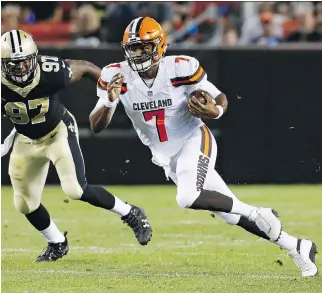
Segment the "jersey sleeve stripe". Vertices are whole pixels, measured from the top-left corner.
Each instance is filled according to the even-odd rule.
[[[99,78],[97,84],[99,88],[106,90],[107,88],[108,82],[104,82],[101,78]]]
[[[101,80],[101,79],[100,77],[97,83],[98,88],[103,90],[107,90],[108,84],[108,82],[105,82]],[[123,83],[121,87],[121,94],[125,94],[127,91],[127,83]]]
[[[174,87],[177,87],[181,85],[188,85],[197,83],[201,81],[206,73],[205,72],[201,66],[199,66],[195,73],[193,75],[181,77],[178,77],[171,79],[171,82]]]
[[[121,93],[122,95],[126,93],[127,91],[127,83],[123,83],[121,87]]]
[[[200,64],[199,66],[195,72],[191,75],[190,76],[176,77],[171,79],[172,82],[184,81],[189,80],[193,78],[199,74],[203,71],[203,69]]]
[[[104,67],[107,68],[119,68],[122,66],[118,63],[113,63],[115,64],[110,64]]]

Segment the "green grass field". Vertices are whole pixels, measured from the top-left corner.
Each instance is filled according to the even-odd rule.
[[[59,187],[46,187],[42,203],[49,209],[52,217],[61,230],[69,232],[70,252],[65,258],[53,263],[34,263],[33,259],[47,246],[41,235],[35,231],[25,218],[14,209],[11,188],[2,188],[2,293],[41,293],[76,293],[85,292],[96,293],[113,292],[117,293],[196,292],[206,293],[210,292],[231,293],[235,292],[278,293],[286,292],[299,293],[315,293],[322,292],[322,277],[301,279],[299,271],[291,259],[275,245],[251,235],[238,227],[231,227],[218,218],[214,219],[206,212],[180,209],[176,204],[174,187],[155,187],[110,187],[109,189],[122,199],[144,207],[153,227],[153,239],[146,248],[140,246],[129,228],[122,223],[117,215],[90,206],[80,202],[64,202],[65,197]],[[313,238],[317,245],[322,244],[322,186],[296,185],[292,186],[232,186],[233,191],[244,201],[256,205],[273,207],[278,211],[284,224],[285,231],[296,236]],[[321,256],[317,254],[317,263],[322,266]],[[277,264],[278,259],[283,265]]]

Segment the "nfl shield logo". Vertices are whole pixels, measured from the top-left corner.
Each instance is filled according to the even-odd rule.
[[[153,96],[153,92],[152,91],[148,91],[148,96],[151,97]]]
[[[22,97],[26,97],[27,96],[27,92],[23,92],[21,93]]]

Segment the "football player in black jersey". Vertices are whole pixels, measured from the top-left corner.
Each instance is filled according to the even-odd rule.
[[[45,238],[48,242],[47,248],[35,261],[54,261],[66,255],[69,249],[66,234],[61,233],[51,219],[47,210],[41,203],[41,198],[47,175],[50,161],[55,165],[64,193],[72,199],[77,199],[119,214],[122,220],[130,226],[140,244],[145,245],[151,240],[152,230],[144,212],[141,208],[125,203],[107,191],[103,187],[88,184],[86,179],[84,163],[78,140],[78,128],[74,118],[53,94],[79,80],[84,76],[88,76],[96,82],[100,75],[101,69],[89,62],[81,60],[64,60],[58,57],[46,56],[39,56],[37,46],[29,34],[21,30],[13,30],[1,35],[1,82],[2,114],[8,117],[13,123],[16,130],[9,166],[9,173],[14,193],[14,205]]]

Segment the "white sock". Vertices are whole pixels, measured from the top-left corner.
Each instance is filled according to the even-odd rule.
[[[125,203],[122,201],[117,197],[115,197],[115,204],[113,208],[110,210],[112,211],[120,215],[120,216],[124,216],[128,214],[130,211],[132,207],[129,204]]]
[[[283,231],[282,230],[280,237],[276,243],[282,248],[287,250],[289,251],[295,249],[296,249],[297,245],[298,239],[290,235]]]
[[[233,204],[232,208],[231,213],[243,216],[247,218],[248,218],[251,213],[256,207],[246,204],[235,198],[231,198],[233,199]]]
[[[49,227],[42,231],[39,232],[46,238],[48,242],[53,243],[58,243],[63,242],[65,241],[65,237],[59,230],[55,224],[51,219]]]

